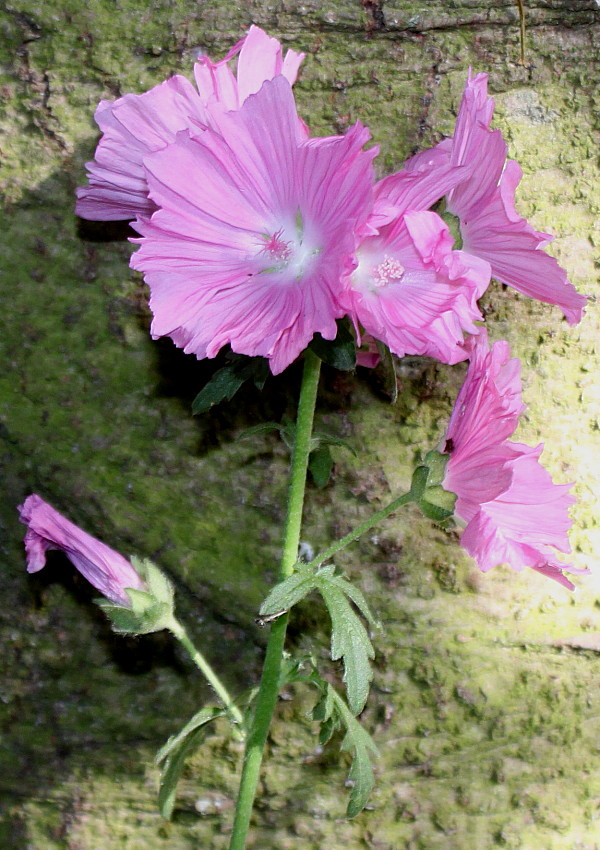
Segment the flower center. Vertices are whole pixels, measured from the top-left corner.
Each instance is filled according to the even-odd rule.
[[[281,238],[284,229],[280,229],[279,231],[268,238],[262,252],[268,255],[268,257],[284,267],[291,256],[292,250],[290,246],[290,242],[286,241]]]
[[[287,278],[298,281],[310,270],[316,257],[321,253],[322,249],[317,243],[306,234],[301,214],[297,211],[295,222],[272,233],[262,233],[261,238],[262,247],[256,256],[261,267],[259,273],[263,274],[284,273]]]
[[[401,280],[405,272],[405,267],[395,258],[385,255],[383,261],[373,268],[372,273],[373,282],[377,288],[382,287],[392,282],[396,282]]]

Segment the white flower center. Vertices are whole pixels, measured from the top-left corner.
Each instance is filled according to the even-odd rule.
[[[315,238],[310,238],[305,231],[300,211],[298,211],[294,223],[272,232],[263,233],[260,238],[261,242],[261,247],[256,257],[260,266],[259,273],[264,274],[282,273],[290,280],[300,280],[311,268],[316,257],[321,253],[322,249]]]
[[[358,264],[352,275],[352,281],[355,288],[365,291],[375,292],[390,284],[400,282],[406,271],[404,266],[398,259],[386,254],[382,256],[380,252],[359,251],[357,256]]]

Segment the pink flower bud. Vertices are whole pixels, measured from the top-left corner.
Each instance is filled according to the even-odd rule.
[[[85,578],[106,597],[117,605],[132,607],[126,589],[147,590],[146,586],[132,565],[120,554],[79,528],[59,513],[39,496],[34,494],[28,497],[19,508],[21,521],[28,526],[25,538],[28,572],[33,573],[42,569],[46,562],[46,551],[50,549],[62,550]]]

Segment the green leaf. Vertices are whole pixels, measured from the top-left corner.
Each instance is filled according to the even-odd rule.
[[[299,563],[294,573],[288,578],[274,586],[261,606],[259,613],[261,617],[271,617],[287,611],[301,600],[317,586],[314,569],[307,570]]]
[[[354,369],[356,365],[356,346],[354,337],[344,322],[338,320],[338,331],[335,340],[326,340],[318,333],[314,335],[309,347],[320,359],[329,365],[343,371],[349,371]]]
[[[346,684],[349,704],[354,714],[360,714],[366,702],[373,674],[371,668],[370,661],[374,656],[374,650],[365,628],[360,619],[351,606],[343,590],[318,576],[319,582],[318,586],[329,612],[332,624],[331,647],[331,655],[333,660],[343,659],[344,673],[343,679]]]
[[[246,380],[246,378],[238,373],[233,365],[227,365],[216,372],[195,398],[192,404],[192,410],[193,414],[201,414],[206,412],[213,406],[225,400],[230,401],[235,394]]]
[[[320,739],[322,743],[326,743],[332,732],[341,727],[345,728],[346,732],[341,744],[341,750],[351,753],[352,757],[352,762],[349,774],[349,779],[353,785],[347,809],[347,817],[353,817],[360,813],[367,803],[374,784],[374,777],[370,756],[378,757],[378,750],[371,737],[355,718],[342,698],[328,683],[325,692],[319,701],[318,706],[328,702],[330,706],[330,713],[322,723]]]
[[[373,615],[361,590],[353,585],[350,581],[341,574],[336,572],[337,568],[333,565],[328,565],[318,570],[317,576],[320,581],[324,580],[338,587],[347,596],[351,599],[372,627],[376,629],[380,628],[380,624]]]
[[[358,456],[356,450],[346,441],[334,435],[329,434],[325,432],[314,431],[311,440],[311,447],[316,448],[322,445],[333,445],[342,447],[348,449],[354,456]]]
[[[262,390],[269,373],[268,361],[261,357],[248,357],[231,353],[228,356],[230,363],[216,372],[192,402],[192,413],[197,414],[204,413],[216,404],[224,400],[231,400],[242,384],[248,380],[252,380],[258,389]]]
[[[170,819],[175,801],[177,784],[180,778],[186,759],[201,743],[206,735],[206,726],[217,718],[226,714],[225,710],[206,707],[202,709],[175,735],[170,737],[166,743],[158,752],[155,761],[160,770],[159,799],[159,809],[164,818]]]
[[[242,439],[256,434],[265,433],[276,430],[281,431],[282,426],[275,422],[265,422],[245,429],[238,435],[238,439]]]
[[[328,445],[322,445],[310,453],[308,465],[309,470],[317,487],[321,489],[325,487],[329,481],[333,465],[333,459],[330,451]]]

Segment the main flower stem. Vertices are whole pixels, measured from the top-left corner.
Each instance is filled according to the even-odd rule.
[[[215,672],[191,640],[182,624],[174,616],[168,626],[169,631],[177,638],[187,651],[196,665],[203,674],[225,707],[233,722],[239,738],[243,740],[243,716],[225,687]]]
[[[279,682],[288,618],[287,613],[275,621],[271,628],[252,724],[247,740],[241,780],[229,850],[244,850],[261,766],[263,752],[279,692]],[[298,409],[288,497],[287,513],[284,532],[283,550],[278,581],[281,581],[291,575],[298,555],[306,479],[315,407],[320,371],[320,360],[308,349],[305,353],[304,367]]]

